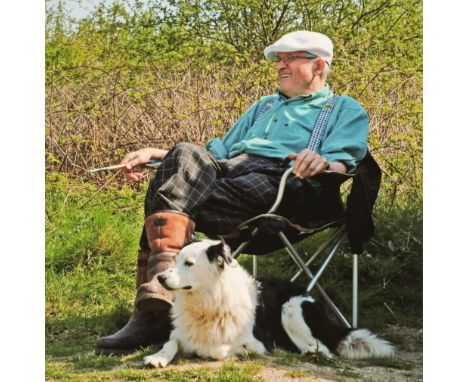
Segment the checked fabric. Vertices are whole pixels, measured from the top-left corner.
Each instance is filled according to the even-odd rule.
[[[145,200],[145,215],[147,216],[158,210],[174,210],[186,213],[196,222],[197,230],[211,232],[218,234],[229,232],[239,224],[248,218],[255,216],[269,209],[274,202],[281,177],[288,165],[284,160],[269,158],[246,154],[242,154],[231,159],[215,161],[203,148],[191,144],[183,143],[177,145],[169,152],[159,168],[149,186]],[[292,192],[297,193],[302,186],[301,181],[297,178],[291,178],[288,187]]]

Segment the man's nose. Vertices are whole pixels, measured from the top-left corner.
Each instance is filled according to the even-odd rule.
[[[277,66],[277,70],[280,70],[287,67],[287,66],[281,59],[279,62],[278,60]]]

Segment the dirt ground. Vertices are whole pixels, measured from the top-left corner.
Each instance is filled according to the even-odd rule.
[[[314,376],[299,378],[288,377],[288,372],[281,374],[282,371],[276,368],[272,370],[266,368],[262,371],[261,375],[265,381],[287,382],[291,381],[300,382],[313,382],[337,381],[344,382],[365,381],[388,382],[393,381],[397,382],[418,381],[422,381],[423,377],[422,330],[395,326],[391,326],[381,333],[383,336],[394,344],[396,349],[395,357],[390,360],[368,360],[356,361],[337,359],[334,364],[330,366],[311,363],[306,363],[300,366],[300,369],[310,373]]]
[[[396,353],[394,359],[382,360],[363,360],[355,361],[336,358],[330,361],[324,359],[301,361],[296,360],[283,362],[278,362],[278,355],[268,356],[263,359],[265,365],[257,375],[265,382],[359,382],[373,381],[378,382],[405,382],[422,381],[423,376],[422,330],[418,329],[395,326],[391,326],[379,333],[395,345]],[[223,362],[200,362],[195,367],[211,367],[216,368],[221,366]],[[183,369],[188,365],[171,366],[175,369]]]

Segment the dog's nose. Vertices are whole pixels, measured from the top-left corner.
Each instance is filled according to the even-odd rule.
[[[160,284],[163,285],[164,285],[166,278],[162,275],[158,275],[157,278]]]

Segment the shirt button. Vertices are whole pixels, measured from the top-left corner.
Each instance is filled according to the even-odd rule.
[[[278,121],[276,117],[274,120],[274,122],[277,122]]]

